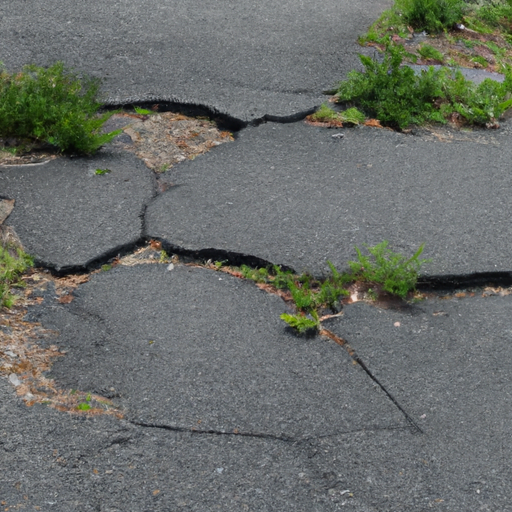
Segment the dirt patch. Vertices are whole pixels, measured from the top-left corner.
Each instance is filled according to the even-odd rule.
[[[120,128],[125,132],[113,142],[116,146],[136,154],[151,170],[160,173],[183,161],[191,160],[217,146],[234,140],[231,132],[219,130],[214,122],[205,118],[192,118],[179,113],[165,112],[145,115],[123,112],[114,115],[104,124],[104,129],[108,131]],[[0,166],[29,165],[41,165],[61,156],[59,152],[46,145],[14,139],[0,139]]]
[[[115,114],[112,119],[113,122],[127,123],[122,128],[125,134],[129,136],[130,141],[122,142],[125,149],[134,153],[151,169],[156,172],[164,172],[176,164],[187,160],[191,160],[217,146],[235,140],[230,132],[219,130],[214,122],[204,118],[191,118],[178,113],[168,112],[158,113],[159,114],[144,115],[125,113]]]

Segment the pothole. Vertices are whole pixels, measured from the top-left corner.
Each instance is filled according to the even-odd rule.
[[[127,137],[118,138],[117,144],[121,144],[123,148],[135,154],[152,170],[158,173],[164,172],[176,164],[187,160],[191,160],[217,146],[234,140],[233,133],[219,129],[214,121],[207,118],[192,118],[179,113],[169,112],[142,114],[122,112],[124,113],[114,114],[106,126],[107,131],[112,126],[121,127]]]

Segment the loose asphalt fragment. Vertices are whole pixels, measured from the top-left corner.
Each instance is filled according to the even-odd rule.
[[[14,228],[27,252],[35,258],[37,263],[60,272],[84,269],[99,260],[115,256],[118,252],[132,248],[142,237],[145,204],[156,194],[156,184],[151,171],[136,157],[128,153],[116,152],[105,149],[93,157],[75,158],[60,158],[38,166],[14,166],[0,167],[0,189],[5,196],[15,200],[15,207],[5,223]],[[97,169],[111,171],[97,174]]]
[[[326,260],[341,268],[356,256],[353,246],[374,245],[386,239],[390,240],[392,249],[403,254],[413,254],[421,243],[425,243],[424,257],[433,259],[424,269],[426,275],[464,275],[511,270],[509,245],[512,229],[506,212],[511,209],[509,163],[512,157],[508,126],[496,131],[451,132],[445,130],[417,131],[415,135],[365,127],[344,130],[345,138],[333,141],[330,129],[313,127],[300,122],[292,124],[270,123],[242,130],[234,143],[220,147],[196,161],[185,163],[170,172],[168,178],[177,185],[155,199],[147,208],[145,235],[163,240],[172,248],[194,251],[211,248],[235,255],[251,255],[266,261],[319,275],[327,271]]]

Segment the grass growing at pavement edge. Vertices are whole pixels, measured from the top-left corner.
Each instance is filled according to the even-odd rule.
[[[465,78],[460,71],[447,68],[435,69],[431,66],[418,74],[408,67],[401,65],[408,54],[401,46],[389,43],[381,61],[360,54],[360,59],[365,68],[365,72],[355,71],[350,72],[347,79],[339,83],[334,92],[336,101],[344,104],[356,106],[368,116],[375,117],[388,126],[403,129],[412,124],[419,125],[427,122],[446,123],[448,119],[463,123],[495,127],[498,120],[505,111],[512,106],[512,68],[507,67],[503,84],[487,78],[478,86]]]
[[[0,307],[10,307],[14,304],[15,299],[11,292],[11,287],[23,286],[23,282],[20,278],[23,272],[33,265],[33,261],[31,257],[24,253],[21,249],[6,245],[0,243]]]
[[[22,72],[10,74],[2,65],[0,69],[0,137],[19,139],[21,144],[25,141],[45,143],[55,147],[64,152],[91,154],[119,134],[121,130],[100,134],[100,129],[104,123],[114,112],[97,115],[101,105],[98,100],[99,81],[91,78],[80,78],[76,73],[65,69],[61,61],[46,69],[32,65],[25,66]]]

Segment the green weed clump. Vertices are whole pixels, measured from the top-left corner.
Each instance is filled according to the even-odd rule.
[[[11,307],[15,300],[11,292],[12,287],[24,285],[20,278],[21,274],[34,264],[31,257],[26,254],[20,249],[0,244],[0,307]]]
[[[339,272],[331,262],[327,261],[331,273],[322,279],[317,279],[307,273],[296,275],[277,266],[270,268],[252,268],[243,264],[239,270],[243,277],[262,284],[269,284],[278,289],[289,292],[297,310],[296,314],[281,314],[280,318],[299,333],[315,332],[321,329],[320,314],[321,309],[329,309],[333,312],[338,312],[341,308],[341,299],[349,294],[347,287],[350,283],[361,282],[374,286],[368,290],[368,296],[378,299],[378,295],[375,291],[382,290],[406,300],[408,293],[415,289],[421,266],[430,260],[420,259],[424,247],[422,244],[412,257],[406,257],[388,249],[388,241],[384,241],[372,247],[366,246],[368,254],[364,256],[358,247],[354,247],[358,257],[357,261],[348,261],[350,272]]]
[[[311,121],[328,122],[335,122],[357,125],[364,123],[366,116],[356,108],[349,108],[343,111],[337,112],[330,107],[327,103],[323,103],[315,113],[310,116]]]
[[[355,247],[357,255],[357,261],[349,261],[348,263],[352,273],[351,276],[354,281],[358,281],[378,284],[382,286],[383,290],[402,298],[406,298],[407,294],[415,288],[421,266],[430,260],[420,259],[424,247],[423,243],[412,257],[408,258],[398,253],[395,253],[388,249],[388,241],[384,241],[373,247],[366,246],[369,255],[363,255],[359,248]]]
[[[354,104],[368,115],[375,117],[388,126],[403,129],[412,124],[420,125],[426,122],[445,123],[447,118],[456,113],[467,123],[481,125],[494,124],[505,111],[512,106],[512,71],[509,67],[505,71],[505,81],[501,83],[488,79],[477,85],[463,77],[461,72],[443,68],[437,70],[431,67],[417,75],[410,67],[402,66],[403,58],[409,54],[400,46],[388,45],[381,62],[360,54],[360,59],[365,68],[365,72],[353,71],[349,73],[347,80],[340,83],[335,93],[338,102]]]
[[[424,30],[430,33],[437,33],[452,27],[456,23],[461,21],[465,8],[465,2],[462,0],[395,0],[395,4],[394,9],[400,13],[405,23],[417,30]]]
[[[101,134],[99,130],[112,113],[96,115],[101,105],[98,101],[99,81],[91,78],[81,78],[75,73],[65,69],[63,63],[59,62],[46,69],[33,65],[25,66],[22,72],[11,74],[1,65],[0,70],[0,136],[47,143],[58,148],[62,152],[89,154],[93,153],[120,133],[121,130]]]
[[[419,47],[418,52],[420,56],[426,59],[432,59],[438,61],[442,63],[444,60],[444,55],[438,50],[427,44],[424,44]]]

